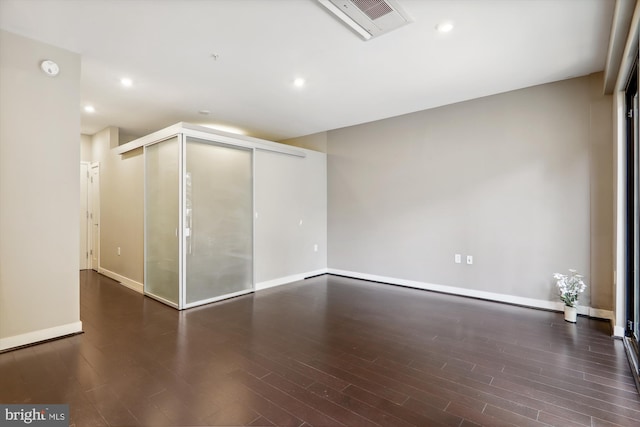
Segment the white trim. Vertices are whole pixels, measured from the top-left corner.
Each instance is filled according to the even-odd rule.
[[[91,162],[81,161],[80,163],[81,173],[84,166],[86,169],[86,173],[80,177],[81,181],[81,207],[85,206],[85,211],[80,213],[81,216],[80,221],[82,226],[83,220],[85,224],[85,231],[84,229],[85,236],[84,243],[81,239],[80,251],[81,250],[80,256],[82,256],[82,251],[84,248],[84,262],[80,261],[80,270],[91,269],[91,260],[89,256],[91,241],[90,243],[92,228],[92,223],[89,217],[90,203],[89,194]],[[83,195],[82,191],[82,186],[86,187]]]
[[[48,340],[61,337],[68,335],[82,332],[82,321],[71,323],[50,328],[43,329],[22,334],[4,338],[0,338],[0,351],[37,343]]]
[[[605,94],[610,94],[614,92],[615,88],[621,69],[625,63],[624,53],[629,35],[629,29],[634,16],[635,1],[621,1],[619,0],[615,2],[614,15],[610,33],[608,52],[605,65],[604,82],[604,86]]]
[[[256,283],[255,288],[256,291],[262,290],[294,282],[303,280],[310,277],[325,274],[329,271],[326,269],[320,269],[314,271],[293,275],[278,278],[258,283]]]
[[[185,309],[186,297],[186,286],[187,282],[186,269],[187,264],[186,259],[186,240],[187,238],[185,230],[186,196],[186,182],[187,178],[186,173],[186,137],[183,133],[177,135],[178,139],[178,178],[179,182],[178,191],[178,207],[179,213],[176,233],[178,248],[178,309]],[[145,253],[145,264],[147,264],[147,256]],[[148,220],[145,217],[145,222]]]
[[[326,268],[288,276],[282,277],[267,281],[261,282],[256,284],[254,290],[257,291],[294,282],[303,280],[310,277],[326,274],[328,271]],[[112,279],[117,281],[124,286],[137,292],[144,294],[144,287],[143,283],[140,283],[121,275],[103,268],[99,268],[98,272]],[[220,298],[214,298],[203,303],[210,303]],[[233,294],[224,296],[224,300],[232,296],[236,296]],[[190,308],[192,304],[190,305],[185,305],[184,308]],[[247,291],[240,291],[240,293],[247,293]]]
[[[106,269],[99,267],[98,272],[118,282],[124,286],[137,292],[142,294],[144,290],[143,284],[121,275]]]
[[[404,286],[462,296],[537,308],[563,312],[564,303],[560,302],[535,299],[510,295],[442,285],[388,277],[329,268],[327,273],[336,275],[349,277],[388,284]],[[613,318],[613,312],[609,310],[596,309],[586,306],[578,306],[578,314],[610,320]]]
[[[323,268],[321,269],[320,269],[308,272],[304,274],[304,279],[312,278],[313,277],[323,275],[328,273],[328,269],[327,268]]]
[[[617,77],[615,90],[620,91],[624,91],[628,76],[632,70],[633,62],[638,54],[637,50],[638,36],[638,29],[640,26],[640,4],[636,4],[629,29],[628,35],[624,49],[620,66]]]
[[[256,203],[256,166],[256,152],[255,148],[251,150],[251,204],[252,202],[251,211],[252,216],[251,223],[252,227],[251,254],[251,266],[252,270],[251,275],[251,290],[255,291],[256,289],[256,231],[257,227],[256,222],[257,218]]]
[[[184,303],[181,309],[187,309],[204,305],[232,298],[254,292],[252,288],[243,290],[211,298],[197,301],[189,303]]]
[[[614,97],[615,106],[616,130],[616,172],[615,193],[616,197],[615,204],[615,253],[614,288],[615,292],[614,309],[616,316],[614,320],[614,335],[617,336],[624,336],[626,316],[625,261],[625,240],[626,190],[626,180],[624,170],[626,159],[626,140],[625,97],[624,91],[618,91]],[[618,335],[615,331],[622,328],[622,334]]]
[[[100,249],[101,241],[101,213],[100,170],[100,162],[91,162],[89,168],[90,180],[88,190],[88,207],[92,216],[90,220],[90,229],[89,244],[90,256],[88,268],[94,270],[93,251],[97,251],[97,268],[100,269],[100,257],[101,253]],[[93,232],[94,218],[97,214],[97,242],[94,242],[94,236]],[[94,187],[93,178],[94,169],[97,169],[97,178],[98,184]],[[92,203],[96,197],[97,192],[97,207]]]
[[[284,144],[252,137],[212,129],[207,127],[181,122],[160,130],[153,133],[121,145],[113,149],[118,154],[123,154],[143,146],[158,142],[178,134],[184,134],[190,136],[204,138],[210,140],[248,148],[253,148],[266,151],[272,151],[299,157],[307,157],[304,149],[293,148]]]
[[[616,337],[623,338],[625,335],[625,330],[623,327],[615,325],[614,328],[613,336]]]

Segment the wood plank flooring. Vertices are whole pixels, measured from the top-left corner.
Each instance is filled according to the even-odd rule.
[[[609,323],[580,317],[576,325],[564,322],[560,314],[332,276],[323,276],[190,310],[180,312],[140,295],[92,271],[81,271],[81,313],[85,334],[0,354],[0,403],[70,403],[72,426],[238,426],[505,426],[640,426],[640,404],[621,341],[610,338]]]

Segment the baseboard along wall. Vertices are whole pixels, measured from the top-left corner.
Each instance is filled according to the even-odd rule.
[[[126,277],[106,269],[99,267],[98,272],[118,282],[124,286],[135,291],[140,293],[144,293],[144,288],[143,283],[138,282]]]
[[[82,331],[82,321],[71,323],[49,328],[34,331],[0,339],[0,352],[28,345],[32,345],[37,343],[83,332]]]
[[[451,286],[409,280],[336,269],[329,268],[327,273],[335,275],[365,280],[387,284],[396,285],[432,291],[499,302],[529,307],[562,312],[564,305],[562,302],[551,301],[528,298],[505,294],[495,293]],[[615,317],[613,311],[594,308],[587,306],[578,306],[578,314],[610,321],[612,326],[613,335],[617,337],[624,336],[624,330],[615,325]]]
[[[255,290],[257,291],[294,282],[303,280],[310,277],[326,274],[328,269],[320,269],[314,271],[287,276],[266,281],[255,283]]]
[[[386,284],[396,285],[486,300],[554,311],[563,312],[563,302],[534,299],[510,295],[430,283],[344,270],[328,268],[286,276],[256,283],[254,290],[258,291],[303,280],[307,278],[324,274],[330,274]],[[613,311],[594,308],[587,306],[578,306],[578,314],[610,321],[612,326],[613,336],[624,337],[624,328],[615,325],[615,317]],[[103,268],[99,268],[98,272],[117,281],[126,287],[140,293],[144,293],[143,284]]]

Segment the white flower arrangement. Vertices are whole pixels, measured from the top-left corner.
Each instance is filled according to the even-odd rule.
[[[569,307],[576,307],[580,293],[584,292],[587,285],[584,283],[582,275],[578,274],[577,270],[569,269],[570,274],[566,275],[558,273],[554,273],[553,277],[558,281],[556,283],[559,289],[560,299]]]

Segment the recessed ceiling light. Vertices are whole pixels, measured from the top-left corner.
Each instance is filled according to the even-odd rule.
[[[88,113],[93,113],[95,112],[95,108],[91,105],[87,105],[84,107],[84,111]]]
[[[442,33],[446,33],[452,31],[454,27],[453,23],[450,21],[444,21],[436,25],[436,30]]]
[[[199,109],[198,114],[205,115],[209,115],[211,112],[209,110],[203,109],[204,110],[200,110]]]
[[[301,78],[296,78],[293,82],[294,86],[299,87],[303,87],[305,84],[305,79]]]
[[[127,87],[131,87],[133,83],[133,81],[129,78],[125,77],[120,80],[120,81],[123,86]]]

